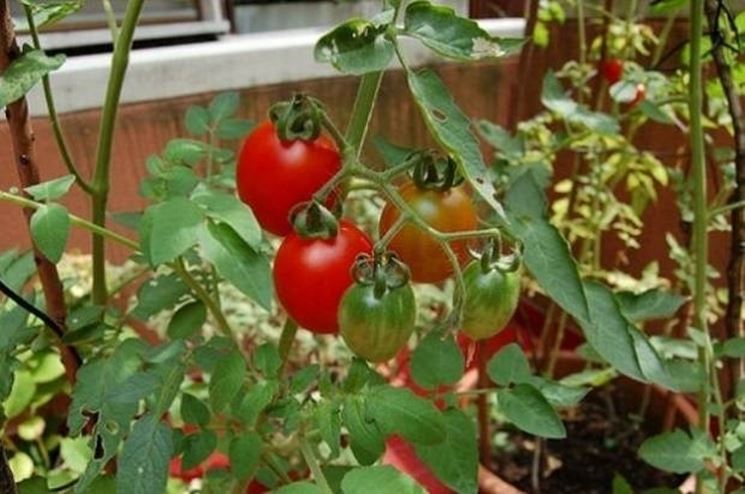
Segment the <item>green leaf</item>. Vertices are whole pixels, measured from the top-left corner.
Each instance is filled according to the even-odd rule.
[[[481,120],[477,122],[477,129],[480,136],[492,146],[503,153],[505,157],[517,159],[523,155],[524,151],[524,141],[520,138],[511,136],[508,131],[500,126],[485,120]]]
[[[410,390],[385,386],[379,386],[372,389],[367,399],[368,413],[386,435],[397,434],[413,443],[430,444],[437,444],[445,439],[445,426],[442,416],[432,402],[414,395]]]
[[[297,482],[291,484],[285,485],[273,491],[274,494],[324,494],[322,490],[315,484],[307,481],[303,481]]]
[[[503,208],[496,198],[496,191],[488,174],[478,142],[471,131],[471,121],[456,104],[442,80],[431,69],[418,72],[408,71],[407,76],[410,89],[421,111],[430,130],[439,143],[449,152],[458,164],[460,172],[479,195],[496,212],[504,218]]]
[[[416,38],[435,52],[447,58],[466,61],[487,58],[500,57],[516,53],[520,48],[522,41],[513,39],[503,40],[492,36],[486,31],[479,27],[478,23],[470,19],[458,16],[451,7],[431,4],[428,0],[419,0],[408,5],[405,12],[403,33]]]
[[[327,401],[322,401],[317,407],[314,412],[314,418],[319,430],[321,437],[331,450],[330,458],[337,458],[340,454],[341,420],[338,403]]]
[[[556,227],[550,224],[545,217],[545,200],[542,190],[538,187],[532,174],[523,174],[513,185],[508,192],[507,199],[511,231],[521,240],[524,249],[523,256],[524,264],[549,296],[562,308],[579,321],[586,321],[590,319],[587,299],[576,263],[573,258],[568,244]]]
[[[572,387],[588,386],[597,387],[603,386],[612,380],[617,377],[617,373],[613,367],[608,367],[601,369],[588,369],[575,373],[566,376],[561,379],[560,383],[565,386]]]
[[[689,0],[658,0],[655,2],[651,3],[649,7],[650,13],[656,16],[661,15],[667,15],[677,11],[682,8],[688,4]]]
[[[150,414],[136,422],[130,435],[125,442],[121,454],[118,459],[118,466],[116,488],[118,494],[151,494],[155,492],[165,492],[168,475],[168,467],[173,448],[171,431],[169,427],[160,421],[158,416]]]
[[[242,420],[246,426],[253,426],[261,413],[273,400],[277,387],[275,383],[267,382],[261,382],[253,385],[249,389],[243,396],[238,403],[234,403],[233,408],[234,414]]]
[[[203,430],[187,435],[183,440],[182,446],[183,452],[182,466],[185,471],[195,467],[202,463],[215,449],[217,445],[217,437],[214,431],[208,430]]]
[[[390,466],[370,466],[352,470],[346,475],[342,481],[341,488],[343,494],[368,494],[374,492],[385,493],[408,494],[425,494],[426,491],[410,477]]]
[[[633,489],[626,479],[617,472],[614,476],[612,486],[612,494],[634,494]]]
[[[37,329],[27,326],[29,315],[25,309],[19,306],[16,306],[0,313],[0,328],[4,328],[0,333],[0,353],[6,352],[10,355],[15,351],[17,346],[23,344],[29,344],[38,333]],[[33,300],[28,301],[33,302]]]
[[[191,167],[195,165],[207,155],[208,147],[204,142],[190,139],[178,138],[169,140],[163,153],[163,157],[170,163],[174,165],[181,165]],[[171,172],[186,172],[178,167],[168,169]]]
[[[416,446],[417,456],[431,469],[438,479],[458,493],[476,493],[478,489],[478,462],[477,433],[473,421],[461,411],[456,409],[449,409],[443,412],[446,429],[446,439],[438,445]]]
[[[25,370],[19,370],[14,373],[12,381],[12,386],[8,395],[2,405],[2,411],[7,419],[11,419],[16,417],[23,413],[32,402],[37,391],[37,387],[30,373]]]
[[[218,122],[226,118],[235,114],[238,110],[240,102],[240,96],[238,92],[230,91],[218,95],[209,103],[209,112],[212,122]]]
[[[66,57],[62,54],[50,57],[39,50],[33,50],[25,53],[11,63],[9,67],[0,75],[0,108],[3,108],[25,96],[42,78],[50,72],[58,69],[64,62]]]
[[[493,381],[501,386],[507,386],[514,383],[517,384],[528,382],[532,375],[529,362],[519,345],[515,343],[511,343],[503,348],[491,358],[487,365],[487,372],[489,376]]]
[[[346,401],[342,413],[343,422],[349,433],[350,446],[355,457],[360,464],[365,465],[370,465],[376,462],[383,454],[385,450],[385,441],[382,433],[375,422],[366,418],[365,413],[366,408],[364,398],[357,396],[350,396]]]
[[[233,229],[224,224],[216,224],[209,222],[206,228],[202,228],[200,234],[200,243],[203,249],[205,258],[213,263],[219,274],[230,282],[237,288],[267,310],[271,310],[273,295],[273,286],[270,266],[266,257],[258,253],[239,237]]]
[[[572,387],[547,379],[535,376],[530,379],[529,383],[538,389],[550,404],[554,407],[575,407],[586,395],[591,389],[584,387]]]
[[[148,258],[151,265],[156,266],[173,260],[197,243],[197,236],[204,219],[201,209],[184,197],[173,197],[167,201],[147,208],[141,226],[141,235],[143,246],[143,251]]]
[[[170,321],[167,330],[168,336],[173,339],[187,339],[197,334],[206,322],[207,314],[206,308],[203,302],[199,301],[193,301],[182,306],[175,312]]]
[[[331,31],[320,38],[315,47],[314,52],[315,60],[322,63],[329,63],[341,72],[352,75],[361,75],[366,73],[385,70],[389,66],[394,54],[394,46],[386,36],[387,25],[376,25],[369,21],[362,19],[352,19],[337,26]]]
[[[609,135],[613,135],[619,133],[619,124],[615,119],[603,113],[591,111],[584,106],[579,104],[570,98],[553,72],[549,71],[544,78],[541,100],[545,107],[571,123],[584,126],[589,130],[602,134]]]
[[[50,2],[41,0],[22,0],[22,3],[30,6],[34,20],[35,27],[39,30],[43,28],[48,27],[60,21],[78,11],[83,5],[83,0],[55,0]],[[17,30],[21,30],[25,31],[30,29],[24,19],[17,27]]]
[[[715,455],[716,451],[708,438],[700,432],[694,433],[693,437],[679,429],[675,431],[658,435],[645,440],[639,450],[639,454],[642,459],[656,468],[663,470],[680,474],[700,472],[705,466],[705,459]]]
[[[186,128],[189,133],[197,137],[202,137],[209,131],[210,115],[206,108],[196,105],[188,108],[186,113],[185,122]]]
[[[419,385],[426,389],[434,389],[442,385],[451,385],[457,383],[463,375],[465,366],[464,357],[460,349],[451,336],[444,339],[438,334],[430,332],[417,346],[411,357],[411,372],[414,379]]]
[[[131,313],[133,316],[141,320],[146,320],[164,310],[171,309],[189,292],[189,288],[184,283],[178,275],[174,273],[158,276],[149,280],[141,285],[138,291],[137,298],[138,303]]]
[[[646,99],[638,103],[638,107],[645,116],[656,122],[663,124],[673,124],[674,122],[670,115],[659,106],[653,102]]]
[[[248,480],[254,476],[259,463],[262,449],[262,439],[256,432],[247,432],[233,439],[230,444],[229,451],[231,470],[237,478],[242,481]]]
[[[64,196],[75,182],[75,177],[72,175],[66,175],[61,177],[28,187],[24,189],[34,200],[43,202],[56,200]]]
[[[241,353],[236,349],[221,358],[217,364],[214,372],[210,380],[209,389],[210,402],[214,411],[219,413],[230,403],[240,390],[246,377],[246,363]]]
[[[616,298],[624,315],[631,321],[636,322],[658,319],[666,319],[672,317],[685,302],[687,298],[661,289],[650,289],[637,295],[631,292],[621,292],[616,294]]]
[[[721,355],[732,358],[745,358],[745,338],[739,337],[735,337],[727,340],[723,342],[721,350]]]
[[[33,213],[30,222],[30,228],[34,243],[39,249],[51,262],[56,263],[61,259],[63,253],[69,237],[70,227],[70,218],[67,210],[64,206],[54,203],[42,206]]]
[[[376,136],[372,139],[376,149],[382,158],[387,168],[391,168],[404,162],[404,161],[415,149],[399,146],[389,141],[385,138],[381,136]]]
[[[559,417],[543,395],[532,385],[522,383],[510,389],[500,389],[497,393],[499,409],[509,421],[522,430],[531,434],[543,437],[560,439],[566,437],[566,431]]]
[[[202,427],[206,427],[209,424],[211,416],[209,409],[201,400],[190,394],[184,393],[181,399],[180,411],[182,420],[188,424],[196,424]]]
[[[255,125],[252,121],[235,118],[228,118],[221,121],[218,126],[216,132],[218,139],[229,140],[241,139],[247,135]]]
[[[251,209],[232,195],[212,190],[201,190],[192,196],[193,201],[204,208],[207,216],[219,223],[224,223],[231,227],[248,245],[255,249],[261,245],[262,239],[261,229]]]
[[[731,456],[731,460],[732,468],[736,471],[740,472],[745,471],[745,446],[740,446],[739,448],[732,452]]]
[[[635,100],[637,96],[637,85],[630,81],[621,80],[613,84],[609,89],[609,93],[613,101],[621,103],[629,103]]]

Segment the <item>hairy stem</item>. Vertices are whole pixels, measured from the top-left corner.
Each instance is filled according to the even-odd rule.
[[[346,140],[355,151],[355,158],[359,160],[375,102],[384,73],[381,71],[366,74],[362,76],[358,90],[351,117],[346,132]]]

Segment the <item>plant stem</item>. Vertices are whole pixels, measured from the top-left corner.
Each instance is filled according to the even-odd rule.
[[[93,181],[92,210],[92,217],[93,223],[101,227],[105,227],[110,177],[111,156],[116,120],[123,83],[128,66],[134,32],[137,24],[144,0],[129,0],[120,31],[115,43],[111,69],[102,114],[97,149],[96,163]],[[107,296],[105,265],[105,244],[103,238],[97,235],[92,237],[93,275],[93,283],[92,298],[94,304],[105,305]]]
[[[288,317],[283,327],[279,342],[279,355],[283,362],[283,368],[288,359],[291,348],[298,330],[298,325],[292,319]]]
[[[112,39],[112,44],[115,44],[119,36],[119,31],[117,23],[116,16],[111,4],[110,0],[102,0],[103,7],[106,15],[107,24],[111,33]]]
[[[488,468],[491,466],[491,445],[490,416],[489,397],[484,393],[479,393],[476,398],[479,432],[479,448],[480,462]],[[486,349],[484,343],[480,341],[476,343],[477,347],[477,355],[478,387],[479,390],[489,389],[491,383],[487,371],[487,360],[485,356]]]
[[[668,39],[679,13],[678,8],[669,13],[660,35],[659,40],[652,59],[651,66],[653,67],[657,67],[661,59],[664,52],[664,48],[666,47]]]
[[[376,243],[374,247],[375,253],[382,254],[393,239],[396,235],[405,226],[408,221],[406,215],[400,215],[391,226],[381,238]]]
[[[372,113],[384,72],[380,71],[366,74],[362,76],[353,108],[351,117],[346,132],[346,140],[355,151],[355,158],[359,160]]]
[[[64,135],[56,108],[49,76],[45,75],[42,79],[42,83],[44,95],[54,136],[58,146],[64,164],[67,169],[75,178],[77,183],[86,193],[90,194],[93,190],[91,186],[80,173],[72,157]],[[24,4],[24,9],[34,48],[38,50],[42,50],[32,11],[30,6]]]
[[[191,275],[186,266],[182,257],[179,257],[174,263],[170,264],[172,268],[194,293],[195,296],[206,306],[210,313],[215,319],[219,328],[224,335],[229,336],[233,334],[231,327],[217,304],[204,287]]]
[[[317,485],[323,494],[333,494],[333,490],[329,486],[328,482],[323,473],[313,451],[312,451],[308,442],[303,439],[300,444],[301,452],[306,463],[310,470]]]
[[[693,194],[694,223],[693,228],[693,251],[695,264],[693,297],[694,307],[694,326],[709,338],[706,313],[706,291],[707,287],[708,243],[707,235],[708,219],[706,196],[707,181],[704,148],[704,136],[702,122],[703,103],[702,72],[703,0],[690,0],[690,74],[689,99],[691,166],[690,178]],[[699,417],[699,427],[709,435],[709,402],[711,377],[710,346],[708,342],[699,349],[699,361],[703,377],[698,397]],[[700,473],[697,477],[696,492],[700,494],[703,490],[704,475]]]
[[[745,336],[742,313],[745,302],[745,211],[742,207],[745,203],[745,111],[734,78],[733,70],[725,56],[723,43],[713,42],[712,47],[712,54],[720,81],[725,94],[732,123],[735,154],[735,189],[732,194],[729,204],[711,212],[712,217],[721,212],[731,211],[731,220],[732,230],[730,242],[730,256],[727,268],[728,300],[725,316],[725,327],[728,338]],[[705,0],[705,8],[709,21],[709,28],[712,33],[718,29],[719,6],[717,0]],[[735,396],[735,383],[745,376],[745,360],[741,359],[736,363],[731,366],[732,381],[729,396]]]

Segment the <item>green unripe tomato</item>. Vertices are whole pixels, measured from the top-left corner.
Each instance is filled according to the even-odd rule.
[[[415,327],[416,311],[416,304],[413,291],[409,284],[393,289],[388,289],[378,298],[372,285],[355,284],[347,290],[342,300],[339,312],[339,325],[341,335],[348,347],[357,355],[371,362],[383,362],[393,358],[408,341]]]
[[[495,268],[484,271],[479,261],[474,261],[464,270],[463,275],[465,286],[465,300],[462,329],[464,333],[474,340],[486,339],[495,335],[505,328],[516,310],[520,294],[520,288],[521,268],[514,271],[505,271]]]

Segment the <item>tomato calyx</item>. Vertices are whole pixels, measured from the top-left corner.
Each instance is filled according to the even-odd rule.
[[[322,128],[322,111],[320,102],[304,93],[295,94],[292,100],[275,103],[269,110],[269,116],[281,141],[285,142],[297,140],[313,141],[320,136]]]
[[[297,205],[290,213],[290,219],[296,232],[301,236],[307,238],[316,238],[329,239],[334,237],[338,234],[339,226],[337,215],[322,204],[316,201],[309,201]]]
[[[409,283],[410,275],[410,271],[407,265],[400,260],[394,252],[387,252],[382,254],[376,253],[372,255],[368,254],[362,254],[358,255],[352,268],[352,275],[357,284],[374,287],[374,294],[377,299],[381,299],[385,293],[402,287]]]
[[[416,151],[407,158],[407,162],[413,163],[413,169],[411,174],[411,178],[419,189],[426,190],[446,191],[461,184],[465,178],[458,172],[457,164],[451,156],[438,156],[436,152],[431,150],[423,150],[421,151]]]
[[[495,269],[503,273],[508,273],[517,271],[521,265],[521,256],[518,248],[514,249],[511,253],[506,255],[502,253],[502,243],[500,237],[490,237],[481,253],[476,253],[471,251],[472,256],[478,259],[483,273],[487,273]]]

